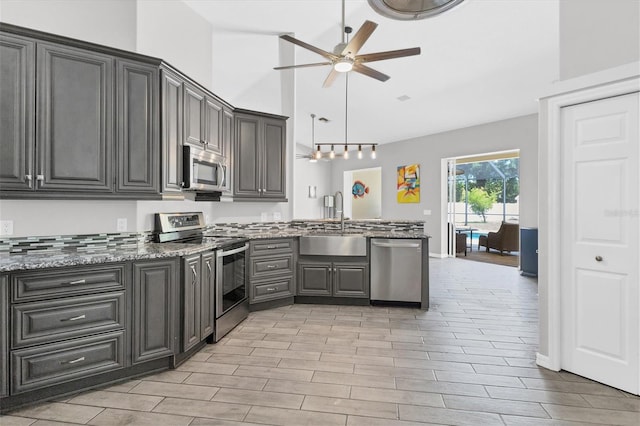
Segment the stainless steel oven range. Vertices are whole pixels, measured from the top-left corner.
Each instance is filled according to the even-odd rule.
[[[215,303],[209,308],[214,311],[215,323],[213,339],[215,343],[246,318],[249,312],[248,293],[248,266],[247,256],[249,244],[245,238],[222,236],[211,237],[203,235],[206,228],[203,213],[199,212],[188,213],[156,213],[155,218],[155,242],[174,243],[198,245],[205,243],[214,243],[218,247],[215,251]]]

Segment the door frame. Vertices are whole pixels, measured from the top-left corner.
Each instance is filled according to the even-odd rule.
[[[536,356],[536,363],[541,366],[558,372],[562,367],[562,352],[561,329],[562,319],[561,300],[562,236],[561,221],[562,211],[557,207],[561,205],[562,148],[561,110],[565,107],[611,97],[628,94],[640,91],[640,77],[636,76],[558,95],[540,99],[539,131],[538,182],[539,194],[546,194],[546,202],[540,202],[544,195],[539,195],[539,277],[540,347],[546,346],[547,355],[539,351]],[[543,321],[546,314],[546,329]],[[546,335],[547,341],[541,340]]]

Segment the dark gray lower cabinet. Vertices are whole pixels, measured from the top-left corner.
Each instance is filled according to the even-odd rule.
[[[193,347],[201,341],[200,327],[201,325],[200,315],[201,306],[200,302],[201,284],[200,278],[201,266],[201,257],[199,253],[198,254],[183,258],[183,280],[182,278],[183,310],[182,317],[183,321],[182,334],[182,351],[185,352]]]
[[[206,339],[209,335],[213,334],[215,327],[215,262],[216,264],[215,250],[201,255],[201,278],[200,311],[200,340]]]
[[[6,275],[2,275],[0,278],[0,397],[8,395],[8,387],[9,373],[8,358],[9,344],[8,340],[9,324],[8,309],[9,311],[9,304],[8,289],[9,291],[8,279]]]
[[[250,269],[249,304],[256,304],[267,302],[271,302],[281,299],[291,299],[295,294],[295,264],[296,240],[289,238],[250,241]]]
[[[175,340],[176,323],[179,319],[177,302],[179,295],[177,291],[179,276],[179,267],[177,259],[142,262],[134,262],[133,267],[133,310],[132,314],[133,320],[131,337],[132,347],[132,360],[133,364],[173,355],[176,349]]]
[[[322,296],[364,298],[369,298],[369,267],[367,263],[357,263],[305,260],[298,261],[298,288],[297,295],[302,296]]]

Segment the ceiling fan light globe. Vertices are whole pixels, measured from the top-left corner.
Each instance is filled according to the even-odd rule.
[[[335,63],[334,66],[334,70],[342,73],[351,71],[353,68],[353,61],[348,59],[349,58],[343,58]]]

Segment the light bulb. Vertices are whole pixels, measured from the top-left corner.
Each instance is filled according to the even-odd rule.
[[[334,63],[334,70],[342,73],[351,71],[353,68],[353,63],[354,63],[353,59],[352,59],[348,57],[345,57],[338,60],[338,61]]]
[[[334,147],[335,146],[331,145],[331,150],[329,155],[330,159],[334,159],[335,157],[335,152]]]
[[[349,158],[348,147],[345,143],[344,149],[344,153],[343,155],[344,159],[348,159]]]
[[[376,159],[376,149],[375,145],[372,145],[371,157],[372,159]]]
[[[358,145],[358,150],[357,157],[358,159],[362,159],[363,158],[362,147],[361,145]]]
[[[317,150],[315,154],[315,159],[320,160],[322,156],[321,149],[320,145],[318,145]]]

